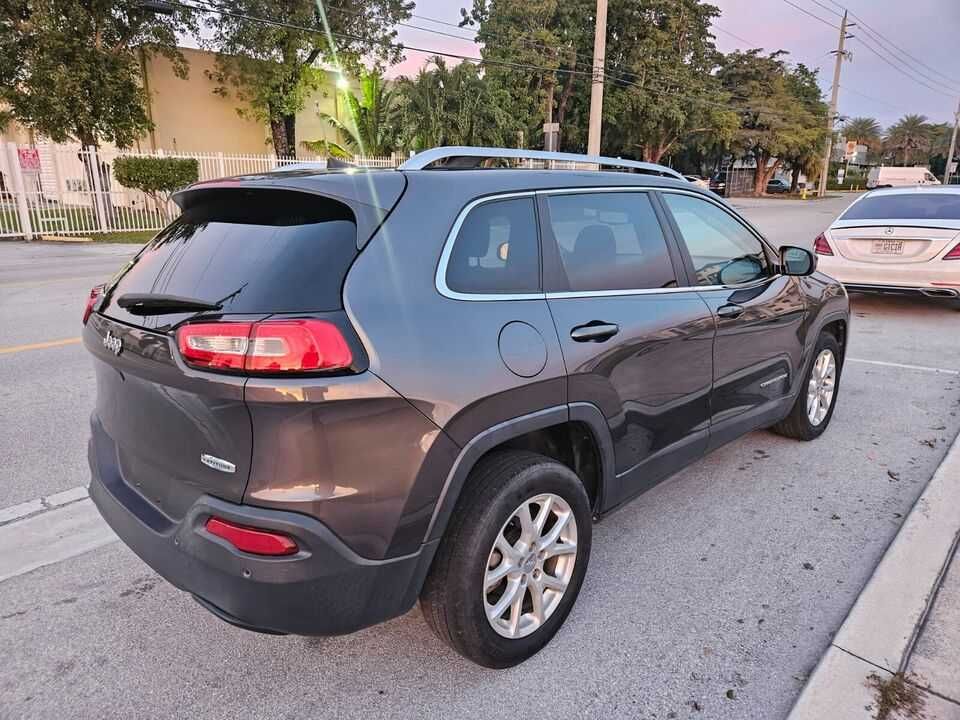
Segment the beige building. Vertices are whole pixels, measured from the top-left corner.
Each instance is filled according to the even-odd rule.
[[[189,76],[185,79],[178,78],[167,59],[157,53],[145,61],[145,85],[150,97],[148,112],[155,129],[137,142],[139,151],[162,150],[167,152],[245,154],[273,154],[268,124],[240,116],[236,108],[244,104],[234,96],[223,97],[214,93],[216,85],[207,74],[215,69],[215,55],[206,51],[185,47],[180,49],[189,64]],[[318,116],[320,112],[338,116],[335,81],[331,73],[325,73],[326,79],[323,85],[308,98],[303,109],[297,116],[297,140],[335,139],[336,132]],[[0,139],[30,145],[37,140],[29,131],[12,122]],[[305,153],[300,145],[297,153]]]

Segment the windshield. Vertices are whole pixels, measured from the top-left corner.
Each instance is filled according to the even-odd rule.
[[[934,192],[927,194],[919,192],[912,193],[872,195],[865,197],[851,206],[839,219],[846,220],[879,219],[926,220],[960,220],[960,194]]]

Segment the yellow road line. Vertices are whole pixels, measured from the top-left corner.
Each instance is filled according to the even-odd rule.
[[[88,275],[67,277],[38,279],[30,281],[22,281],[0,282],[0,288],[36,287],[51,284],[62,282],[74,282],[82,280],[88,281],[93,280],[102,279],[109,276],[102,274],[92,274]]]
[[[25,351],[42,349],[77,344],[81,342],[81,337],[36,343],[13,346],[5,347],[0,347],[0,355],[16,353]]]

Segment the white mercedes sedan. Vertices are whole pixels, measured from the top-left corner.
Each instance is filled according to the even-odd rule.
[[[818,257],[818,269],[839,280],[849,291],[920,295],[947,300],[960,310],[960,186],[919,186],[873,190],[857,198],[813,244]]]

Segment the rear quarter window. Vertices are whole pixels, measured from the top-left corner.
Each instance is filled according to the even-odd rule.
[[[126,293],[175,295],[223,304],[224,314],[235,314],[328,311],[342,308],[341,290],[345,275],[356,255],[356,222],[350,209],[344,204],[319,195],[274,189],[213,189],[196,193],[180,217],[146,246],[118,280],[110,295],[114,299]],[[150,324],[141,316],[131,315],[113,303],[105,312],[112,317],[138,325]]]
[[[455,292],[467,294],[511,294],[534,293],[540,290],[539,239],[536,212],[532,196],[484,202],[470,210],[460,227],[447,263],[445,281],[448,288]]]

